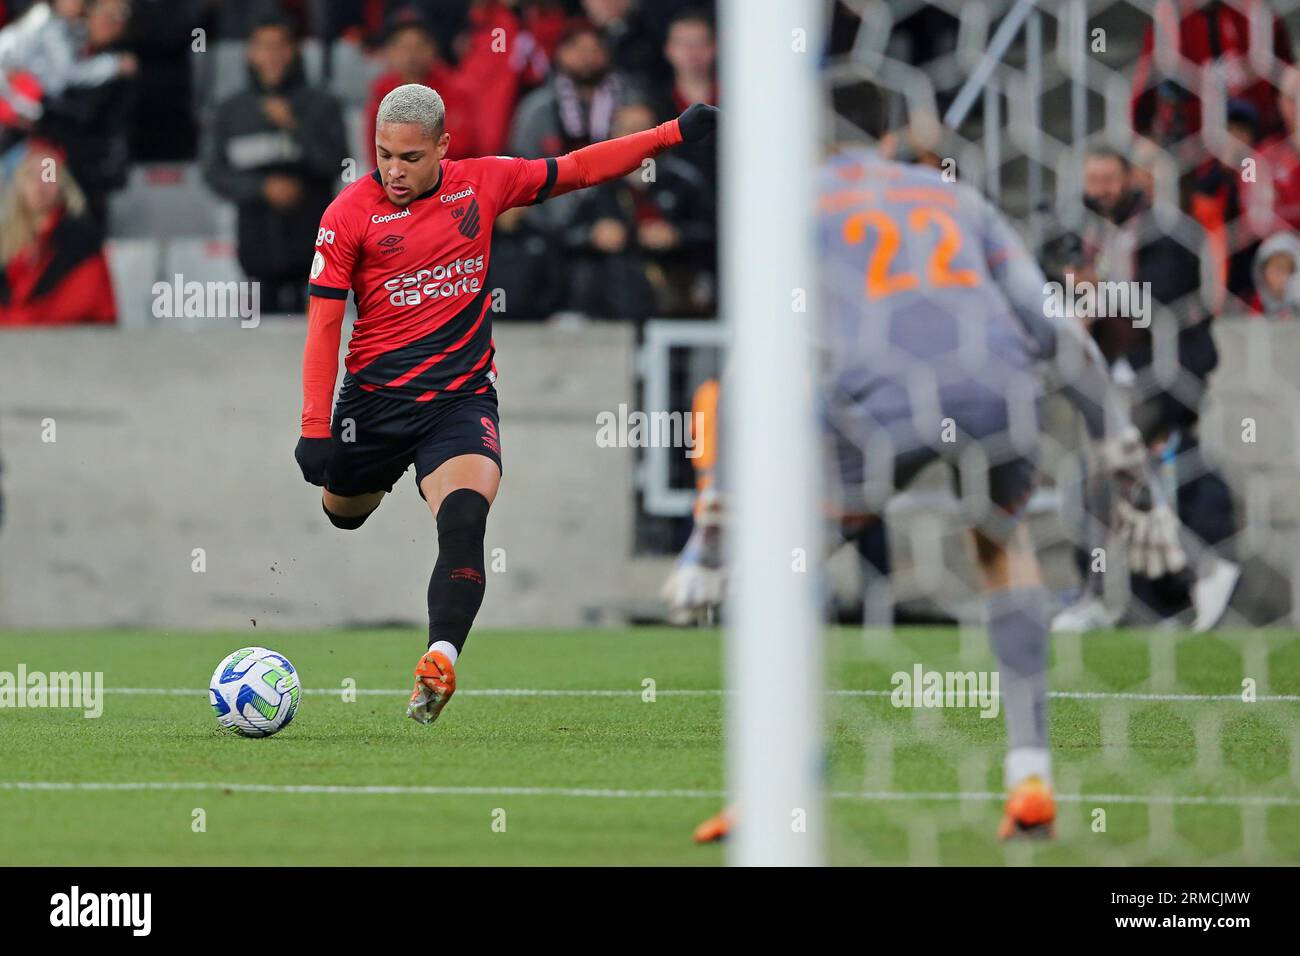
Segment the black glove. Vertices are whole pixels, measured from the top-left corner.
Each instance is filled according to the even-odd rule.
[[[703,140],[712,134],[716,128],[719,111],[716,107],[701,103],[694,103],[685,110],[678,118],[679,128],[685,142],[695,142]]]
[[[300,437],[295,450],[295,458],[301,469],[305,480],[311,484],[321,486],[326,484],[328,467],[333,455],[333,439]]]

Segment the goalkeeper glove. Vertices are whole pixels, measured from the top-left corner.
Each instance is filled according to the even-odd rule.
[[[1098,441],[1093,446],[1094,458],[1115,489],[1114,500],[1111,511],[1111,526],[1116,536],[1126,548],[1130,571],[1152,579],[1182,570],[1188,562],[1178,534],[1179,522],[1150,472],[1146,447],[1136,427],[1129,426],[1118,434]]]

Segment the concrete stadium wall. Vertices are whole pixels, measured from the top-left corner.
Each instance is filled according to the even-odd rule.
[[[435,528],[409,476],[359,532],[337,532],[321,516],[317,493],[302,482],[291,452],[297,433],[302,324],[267,322],[257,329],[0,332],[0,445],[7,518],[0,530],[0,628],[152,627],[157,628],[286,628],[423,621],[425,587],[436,549]],[[631,557],[633,451],[597,447],[595,414],[633,400],[632,330],[618,325],[592,325],[580,331],[504,324],[497,329],[506,478],[488,525],[489,591],[479,620],[487,627],[564,626],[620,620],[623,607],[651,605],[671,560]],[[1234,604],[1239,621],[1276,622],[1293,617],[1300,545],[1300,324],[1224,320],[1215,325],[1222,356],[1204,416],[1204,445],[1233,487],[1242,531],[1234,543],[1247,571]],[[960,529],[934,507],[907,508],[890,510],[896,600],[938,599],[949,610],[974,594],[975,576]],[[1051,586],[1063,590],[1076,582],[1058,516],[1048,510],[1031,522]],[[910,526],[938,515],[943,523],[942,561],[912,553]],[[857,579],[852,556],[842,551],[835,562],[841,584]],[[947,480],[938,472],[922,477],[919,491],[943,493]],[[1242,419],[1255,420],[1257,441],[1242,441]],[[205,551],[206,572],[191,570],[195,548]],[[45,420],[54,421],[55,442],[41,441]],[[495,548],[505,569],[490,571]]]
[[[0,332],[0,456],[6,515],[0,534],[0,628],[136,627],[198,629],[283,628],[426,620],[425,590],[436,551],[435,527],[409,472],[362,530],[344,533],[330,526],[320,511],[319,492],[303,483],[292,453],[298,430],[303,324],[266,322],[254,329]],[[619,325],[594,325],[579,331],[501,325],[497,331],[505,479],[488,524],[488,595],[479,621],[485,626],[567,626],[599,620],[603,608],[621,599],[631,547],[632,450],[596,446],[596,413],[632,401],[633,332]],[[205,549],[206,572],[191,570],[197,548]],[[54,442],[41,440],[46,420],[54,422]]]
[[[1216,323],[1215,337],[1220,353],[1220,367],[1214,376],[1202,422],[1202,436],[1209,460],[1220,469],[1233,494],[1238,532],[1232,543],[1235,559],[1243,564],[1243,577],[1232,606],[1251,622],[1300,624],[1300,323],[1245,319]]]

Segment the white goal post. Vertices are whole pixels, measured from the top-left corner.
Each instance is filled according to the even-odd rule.
[[[723,377],[729,556],[733,584],[726,624],[726,780],[737,818],[726,850],[731,865],[818,865],[824,861],[825,804],[822,792],[824,668],[817,580],[822,551],[816,511],[820,463],[812,399],[813,343],[810,325],[816,315],[813,234],[815,187],[824,114],[818,90],[824,14],[819,0],[723,0],[720,12],[722,87],[727,95],[721,124],[720,165],[723,317],[732,338],[728,374]]]

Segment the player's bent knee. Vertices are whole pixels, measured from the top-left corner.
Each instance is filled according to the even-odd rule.
[[[471,539],[477,537],[480,541],[485,533],[487,516],[490,506],[485,496],[476,490],[465,488],[457,488],[446,495],[439,508],[436,519],[440,539],[447,537],[466,537]]]
[[[367,512],[361,515],[353,516],[343,516],[332,513],[322,502],[322,509],[333,526],[345,530],[355,530],[360,528],[374,511]]]

